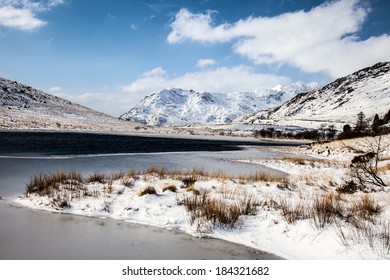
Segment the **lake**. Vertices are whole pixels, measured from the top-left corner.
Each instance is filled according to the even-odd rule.
[[[229,160],[254,156],[271,157],[281,156],[272,152],[271,147],[277,145],[297,145],[291,143],[255,141],[241,141],[233,139],[200,139],[180,137],[174,138],[116,134],[35,132],[0,132],[0,196],[4,198],[0,203],[0,259],[279,259],[275,255],[219,240],[193,237],[179,231],[127,223],[122,221],[58,214],[21,208],[11,204],[12,200],[25,191],[25,185],[31,176],[38,173],[60,170],[68,171],[76,170],[84,174],[99,170],[106,173],[131,170],[144,170],[152,165],[175,169],[186,169],[199,168],[207,170],[220,170],[232,174],[245,174],[258,171],[261,167],[248,164],[234,163]]]

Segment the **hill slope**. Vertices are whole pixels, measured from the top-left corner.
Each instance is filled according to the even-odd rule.
[[[381,62],[336,80],[320,89],[300,94],[278,107],[254,113],[244,115],[237,118],[234,122],[246,124],[262,124],[299,125],[307,127],[318,127],[319,122],[326,122],[330,123],[343,124],[347,123],[352,124],[355,122],[357,114],[362,111],[366,116],[372,118],[376,113],[383,116],[390,108],[390,62]]]
[[[61,98],[43,92],[22,84],[2,78],[0,78],[0,128],[13,129],[27,129],[31,128],[42,129],[72,129],[95,130],[116,130],[131,129],[131,123],[124,123],[115,118]]]

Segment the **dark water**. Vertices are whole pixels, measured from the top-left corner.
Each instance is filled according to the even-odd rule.
[[[228,159],[253,156],[259,153],[267,157],[276,156],[266,151],[265,143],[252,142],[157,138],[121,135],[109,135],[70,133],[28,133],[0,132],[0,194],[4,199],[0,201],[0,259],[274,259],[279,257],[261,251],[219,240],[195,238],[181,232],[125,223],[120,221],[58,214],[16,207],[11,205],[14,198],[24,192],[25,184],[33,174],[57,170],[75,170],[85,173],[97,170],[108,172],[133,169],[141,170],[153,165],[175,168],[202,168],[208,170],[222,170],[229,173],[245,173],[258,170],[258,166],[230,162]],[[252,149],[242,149],[243,143]]]
[[[214,140],[187,138],[178,137],[174,138],[160,137],[150,137],[130,135],[112,134],[80,133],[39,132],[38,132],[0,132],[0,154],[34,154],[34,153],[46,155],[75,155],[98,154],[137,153],[178,152],[201,151],[229,151],[242,150],[241,146],[269,146],[271,143],[264,141],[254,141]],[[273,145],[292,145],[289,143],[273,143]]]

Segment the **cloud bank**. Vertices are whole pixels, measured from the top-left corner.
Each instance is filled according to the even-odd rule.
[[[171,77],[167,75],[165,70],[161,67],[150,70],[146,72],[139,78],[130,84],[122,87],[122,91],[142,96],[148,94],[167,88],[177,88],[192,89],[198,91],[203,91],[227,93],[238,91],[249,91],[261,88],[271,88],[278,84],[286,84],[292,82],[287,77],[261,73],[257,72],[251,67],[241,65],[234,67],[222,67],[207,71],[188,72],[183,75],[175,77]]]
[[[287,13],[272,17],[251,17],[234,22],[215,25],[213,19],[215,12],[211,11],[204,13],[192,13],[186,9],[181,9],[176,15],[170,26],[171,30],[167,38],[168,43],[175,44],[188,40],[204,43],[232,43],[232,49],[235,53],[247,58],[254,64],[285,64],[296,67],[306,72],[311,73],[323,72],[334,78],[349,74],[354,71],[373,64],[379,61],[390,60],[390,36],[386,34],[362,40],[357,35],[366,19],[370,9],[358,0],[344,0],[325,3],[308,11],[299,11]]]

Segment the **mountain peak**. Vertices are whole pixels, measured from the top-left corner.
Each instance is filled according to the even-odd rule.
[[[166,89],[154,93],[146,97],[136,106],[127,113],[122,115],[120,119],[128,120],[153,125],[176,125],[201,124],[205,125],[210,124],[223,124],[232,122],[234,118],[242,114],[267,108],[278,105],[282,102],[287,100],[299,93],[317,88],[316,84],[308,84],[298,83],[282,87],[277,90],[273,89],[261,89],[251,92],[237,92],[226,94],[220,93],[200,92],[192,90],[186,90],[178,88]]]

